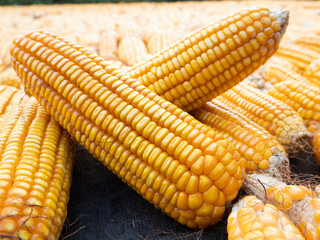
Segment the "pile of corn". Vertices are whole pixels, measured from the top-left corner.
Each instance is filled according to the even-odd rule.
[[[62,12],[58,7],[31,7],[14,9],[18,16],[12,19],[12,8],[0,8],[5,24],[0,29],[4,37],[0,41],[0,200],[0,237],[10,239],[58,239],[66,216],[76,142],[80,143],[99,161],[156,207],[180,223],[192,228],[203,228],[213,225],[222,218],[227,206],[233,207],[228,219],[228,239],[320,239],[320,199],[318,186],[292,185],[289,159],[312,147],[316,160],[320,162],[320,29],[316,23],[320,18],[313,3],[304,4],[305,8],[297,8],[287,4],[283,7],[292,10],[291,16],[303,14],[313,18],[307,24],[295,16],[288,27],[288,11],[274,8],[282,4],[270,3],[270,7],[243,8],[249,3],[205,3],[145,4],[92,6],[79,18],[77,12],[82,7],[66,6]],[[242,187],[248,196],[232,204]],[[41,27],[53,33],[33,30]]]

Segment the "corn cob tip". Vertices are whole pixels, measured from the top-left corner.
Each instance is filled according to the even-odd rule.
[[[289,17],[289,12],[290,11],[279,8],[275,8],[277,9],[272,9],[270,10],[270,14],[275,16],[277,20],[280,24],[280,33],[282,36],[285,32],[288,25]]]
[[[271,150],[273,154],[269,159],[269,167],[266,169],[260,170],[261,172],[262,173],[272,177],[274,177],[278,179],[283,179],[287,177],[286,174],[286,173],[290,172],[290,165],[289,160],[286,154],[278,148],[276,147],[272,147]]]

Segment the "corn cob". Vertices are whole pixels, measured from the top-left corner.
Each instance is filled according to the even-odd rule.
[[[146,41],[147,43],[147,48],[149,52],[149,53],[154,54],[166,48],[177,39],[177,35],[170,31],[166,31],[158,30],[153,32],[147,37]]]
[[[315,159],[318,163],[319,165],[320,163],[320,131],[318,131],[315,135],[312,141],[312,147],[314,154]],[[318,130],[320,130],[319,128]]]
[[[20,80],[16,73],[13,69],[14,68],[8,68],[1,72],[0,73],[0,85],[7,85],[12,86],[18,88],[20,88],[21,81]]]
[[[300,74],[296,72],[286,68],[285,67],[274,64],[270,64],[262,67],[259,72],[265,81],[270,83],[268,88],[270,88],[275,84],[283,81],[287,79],[290,79],[296,81],[301,81],[309,83],[311,82],[306,78]]]
[[[34,32],[17,39],[11,49],[12,58],[15,69],[23,81],[26,88],[66,130],[92,154],[145,198],[177,221],[188,226],[201,228],[216,223],[221,217],[225,209],[225,203],[234,199],[241,185],[244,173],[242,167],[238,163],[240,156],[223,136],[217,134],[172,104],[164,100],[136,81],[126,76],[93,53],[78,45],[67,42],[57,36],[42,32]],[[208,132],[203,134],[198,128]]]
[[[241,11],[214,24],[209,25],[194,32],[171,45],[170,47],[160,52],[150,59],[135,66],[128,73],[131,77],[136,79],[151,90],[185,110],[190,111],[200,106],[235,85],[249,75],[260,66],[274,53],[278,46],[280,39],[286,28],[288,17],[288,12],[281,10],[268,11],[269,9],[262,7]]]
[[[216,98],[219,101],[243,115],[264,128],[277,138],[277,139],[282,145],[288,153],[289,156],[295,155],[306,146],[306,139],[311,137],[304,124],[303,120],[296,111],[295,111],[289,106],[279,100],[261,92],[245,84],[241,83]]]
[[[277,51],[276,55],[285,58],[299,68],[299,69],[302,73],[310,63],[315,60],[319,58],[320,58],[320,53],[314,51],[307,48],[305,48],[296,44],[286,42],[286,43],[281,45]]]
[[[319,53],[320,55],[320,36],[312,35],[308,35],[304,34],[299,36],[294,39],[294,43],[295,43],[303,47],[310,49]]]
[[[313,61],[306,69],[303,74],[308,80],[317,86],[320,87],[320,59]]]
[[[223,135],[235,146],[238,151],[246,160],[246,172],[249,173],[253,171],[260,171],[268,173],[279,178],[282,178],[282,172],[285,168],[289,169],[289,161],[286,152],[280,144],[270,133],[241,114],[223,104],[216,99],[215,99],[205,104],[200,108],[193,110],[191,113],[195,118],[209,126],[219,133]]]
[[[263,239],[294,240],[305,239],[300,232],[284,213],[278,209],[273,205],[269,203],[265,204],[254,196],[250,195],[243,198],[233,206],[232,211],[228,218],[227,233],[228,231],[228,240],[242,240],[246,239],[250,240],[257,239]]]
[[[266,66],[273,65],[277,65],[285,68],[296,72],[299,71],[299,68],[298,68],[288,60],[284,58],[274,55],[267,61],[267,63],[263,65]]]
[[[69,197],[73,159],[75,152],[75,143],[70,139],[68,134],[60,128],[60,127],[38,103],[36,99],[25,96],[24,104],[14,105],[11,115],[2,121],[0,131],[0,203],[0,210],[1,214],[0,223],[0,239],[58,239],[64,223],[67,213],[67,205]],[[8,89],[4,92],[0,93],[0,100],[3,95],[8,95]]]
[[[99,34],[91,32],[85,32],[76,36],[76,42],[84,46],[90,50],[97,52],[98,52],[99,36]]]
[[[314,192],[310,189],[304,186],[296,185],[288,185],[274,178],[260,174],[251,174],[246,176],[245,191],[249,194],[257,196],[259,199],[264,200],[275,205],[279,210],[283,211],[298,228],[304,237],[308,240],[316,240],[320,238],[320,233],[318,229],[320,228],[320,220],[319,216],[320,212],[320,198],[316,197]]]
[[[132,66],[149,58],[151,54],[148,54],[147,49],[145,44],[142,40],[135,37],[129,37],[129,36],[124,38],[119,42],[118,51],[118,56],[121,61],[125,64],[129,66]]]
[[[99,41],[99,47],[98,45],[99,51],[99,55],[105,59],[108,60],[118,60],[118,55],[117,57],[118,49],[118,35],[115,31],[111,30],[108,30],[100,32]]]
[[[9,55],[10,43],[11,45],[10,41],[0,40],[0,70],[10,66],[11,61],[10,63],[10,53]]]
[[[320,89],[312,84],[301,81],[295,81],[291,79],[286,80],[272,86],[268,93],[272,96],[276,98],[290,106],[299,113],[300,116],[302,117],[306,124],[309,124],[312,120],[320,122]]]

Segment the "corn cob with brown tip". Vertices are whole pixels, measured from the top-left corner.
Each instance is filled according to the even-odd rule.
[[[306,145],[308,139],[312,137],[304,125],[303,119],[299,115],[298,113],[285,103],[245,84],[241,83],[216,98],[218,100],[229,107],[242,114],[254,122],[263,127],[269,132],[277,138],[287,152],[289,156],[297,155]]]
[[[209,126],[219,133],[223,135],[235,146],[238,151],[246,160],[246,172],[248,173],[256,171],[261,171],[279,178],[283,178],[282,174],[284,169],[289,169],[289,161],[287,157],[287,154],[278,141],[264,128],[256,124],[240,113],[228,107],[215,98],[214,100],[205,104],[200,108],[193,110],[191,113],[195,118]]]
[[[12,58],[15,70],[22,79],[26,88],[66,130],[92,154],[146,199],[164,212],[181,223],[194,228],[202,228],[213,224],[221,218],[225,209],[225,203],[234,200],[242,183],[244,166],[239,165],[240,155],[224,137],[209,129],[182,110],[158,96],[136,81],[126,76],[93,53],[78,45],[65,41],[55,35],[42,32],[33,32],[17,39],[11,49]]]
[[[196,31],[176,42],[152,57],[152,58],[133,67],[128,73],[131,77],[137,80],[160,96],[182,108],[188,112],[200,106],[238,83],[257,69],[270,58],[277,48],[282,35],[285,31],[288,19],[288,12],[283,10],[270,10],[264,7],[258,7],[247,10],[243,10],[231,16],[224,18],[219,22],[204,27]]]
[[[20,88],[21,81],[12,67],[6,69],[2,72],[0,72],[0,85],[7,85],[12,86],[18,88]]]
[[[301,46],[300,45],[286,42],[280,46],[275,55],[285,58],[299,68],[299,69],[302,73],[310,63],[315,60],[320,58],[320,53]]]
[[[305,35],[299,35],[299,36],[295,38],[293,42],[301,46],[309,49],[319,53],[320,55],[320,36],[314,35],[309,35],[303,34]]]
[[[241,240],[266,239],[289,240],[305,240],[301,233],[285,214],[273,205],[269,203],[265,204],[254,196],[250,195],[243,198],[233,206],[232,211],[228,218],[227,233],[228,231],[228,240]]]
[[[318,87],[320,88],[320,59],[313,61],[306,69],[303,73],[303,77],[304,75],[307,79]]]
[[[118,56],[121,61],[125,64],[129,66],[132,66],[140,62],[142,62],[149,58],[150,58],[151,55],[147,52],[147,49],[145,43],[140,39],[136,37],[128,36],[121,39],[118,46]]]
[[[64,223],[67,213],[67,207],[71,182],[71,176],[76,143],[69,136],[67,132],[63,130],[39,104],[35,98],[25,96],[23,101],[17,104],[11,99],[10,103],[2,105],[0,107],[6,106],[7,111],[11,106],[9,115],[5,113],[6,117],[2,119],[3,113],[0,117],[0,171],[1,175],[0,180],[0,210],[1,214],[0,223],[0,239],[58,239]],[[9,94],[13,88],[7,87],[5,91],[0,93],[0,101]],[[23,95],[21,91],[13,93],[15,95]]]
[[[99,51],[99,55],[105,59],[106,60],[111,60],[115,61],[118,60],[118,39],[119,37],[116,31],[111,30],[108,30],[100,32],[99,39],[99,43],[98,47]]]
[[[320,238],[320,198],[316,197],[314,192],[311,189],[304,186],[296,185],[288,185],[278,179],[261,174],[251,174],[246,176],[244,187],[245,190],[248,194],[256,196],[263,201],[274,204],[279,210],[283,211],[298,228],[304,237],[308,240],[316,240]]]
[[[291,79],[286,80],[272,86],[268,93],[275,98],[276,98],[290,106],[302,117],[306,124],[310,124],[310,121],[315,121],[320,122],[320,89],[311,83],[307,83],[302,81],[295,81]]]

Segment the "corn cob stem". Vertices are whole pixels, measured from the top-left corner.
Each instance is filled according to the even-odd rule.
[[[150,59],[135,66],[127,73],[154,92],[187,111],[200,107],[204,103],[208,101],[232,87],[249,75],[271,57],[277,48],[282,35],[285,31],[288,19],[288,12],[283,10],[270,10],[267,8],[260,7],[241,11],[214,24],[209,25],[194,32],[155,55]]]
[[[215,98],[212,101],[205,104],[200,108],[193,110],[191,113],[195,118],[209,126],[219,133],[225,136],[236,148],[239,152],[246,160],[246,172],[248,173],[254,171],[261,171],[280,178],[283,178],[282,174],[285,169],[289,171],[289,161],[287,157],[287,154],[278,141],[267,131],[262,127],[253,122],[240,113],[228,107]]]
[[[132,187],[146,199],[179,222],[188,226],[201,228],[213,224],[219,220],[223,214],[225,207],[225,203],[234,199],[242,183],[243,169],[238,163],[240,156],[228,141],[211,130],[206,135],[196,128],[209,129],[170,103],[165,101],[136,81],[124,75],[114,67],[110,66],[100,57],[78,45],[67,42],[57,36],[42,32],[34,32],[17,39],[11,49],[14,67],[18,74],[22,79],[26,88],[69,133],[106,166]],[[161,106],[156,103],[161,101]],[[193,125],[186,123],[191,121]],[[180,119],[190,119],[185,121]]]
[[[1,123],[0,136],[0,210],[1,214],[0,223],[0,238],[9,239],[58,239],[64,223],[67,213],[67,206],[69,195],[73,162],[73,158],[75,154],[75,142],[71,140],[68,134],[60,128],[60,127],[38,103],[36,99],[25,96],[22,104],[14,105],[10,117],[8,117]]]
[[[307,130],[302,119],[296,111],[295,111],[289,106],[279,100],[261,92],[245,84],[241,83],[216,98],[216,99],[231,108],[242,114],[254,122],[265,128],[269,132],[276,137],[288,153],[288,156],[295,155],[305,148],[306,145],[311,137],[310,133]]]
[[[239,201],[233,206],[232,211],[228,218],[228,223],[227,227],[228,235],[228,240],[257,239],[299,240],[299,239],[304,240],[304,238],[300,232],[284,213],[278,209],[273,205],[269,203],[264,204],[262,201],[251,195],[245,197]]]

